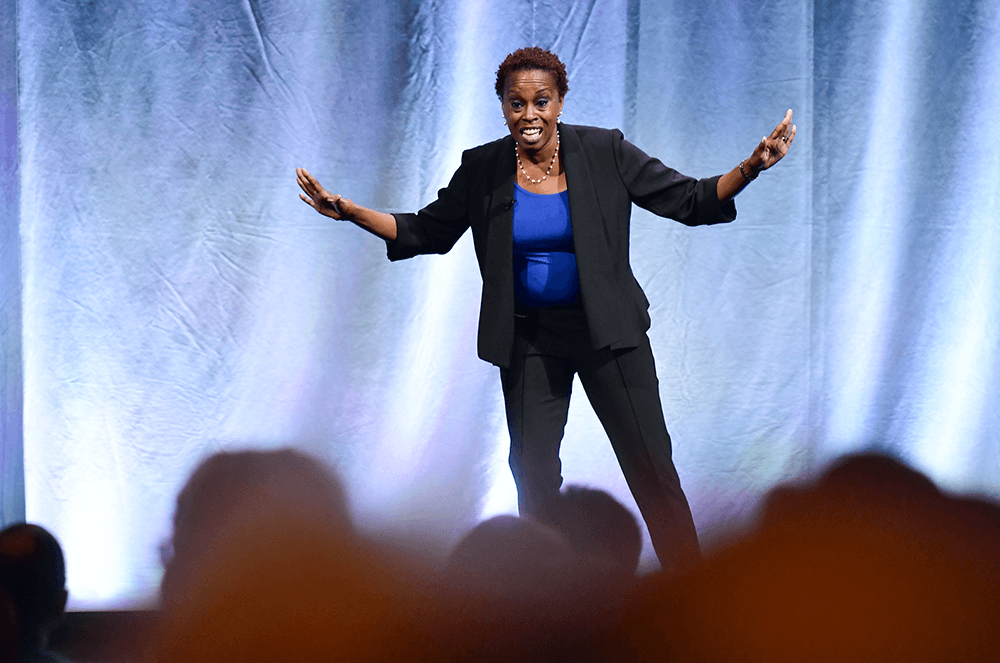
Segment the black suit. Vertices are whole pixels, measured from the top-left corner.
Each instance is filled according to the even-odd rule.
[[[522,511],[539,511],[542,499],[531,493],[558,491],[558,466],[544,470],[536,483],[526,476],[521,450],[534,444],[535,431],[524,429],[519,414],[512,411],[512,397],[531,403],[537,397],[550,396],[553,388],[544,378],[515,387],[514,380],[523,381],[525,335],[533,338],[539,326],[568,324],[572,329],[573,357],[565,370],[585,376],[581,367],[600,355],[602,370],[607,371],[607,361],[622,357],[655,383],[655,372],[645,333],[649,326],[648,302],[629,265],[629,222],[632,202],[654,213],[693,226],[734,220],[735,205],[717,201],[717,177],[701,180],[684,177],[627,142],[619,131],[561,124],[560,153],[565,168],[583,312],[575,318],[545,312],[530,322],[531,330],[515,324],[512,233],[516,167],[514,143],[510,136],[464,152],[460,168],[435,201],[416,214],[397,214],[397,239],[387,245],[391,261],[426,253],[446,253],[470,226],[483,280],[478,339],[479,356],[501,368],[512,440],[512,462]],[[661,561],[678,559],[677,547],[689,547],[693,526],[676,522],[685,514],[690,523],[690,514],[670,458],[670,446],[656,390],[641,389],[642,406],[627,403],[609,407],[615,410],[630,406],[635,423],[616,433],[603,403],[614,388],[592,376],[593,389],[584,384],[606,429],[645,518]],[[554,437],[556,460],[566,414],[556,413],[540,435],[550,463]],[[647,449],[637,464],[622,457],[635,443]],[[664,500],[673,503],[672,515],[653,514]],[[679,544],[667,530],[680,528],[691,531],[680,537],[688,542]],[[628,391],[631,377],[618,386]],[[541,345],[550,345],[542,334]],[[662,434],[647,431],[662,428]],[[639,486],[654,486],[652,492]]]

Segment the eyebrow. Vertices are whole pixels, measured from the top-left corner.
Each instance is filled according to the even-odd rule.
[[[550,96],[554,95],[553,91],[546,87],[537,91],[533,96],[536,98],[541,95]],[[507,92],[507,96],[509,97],[513,95],[520,96],[528,96],[516,93],[513,88],[509,88]]]

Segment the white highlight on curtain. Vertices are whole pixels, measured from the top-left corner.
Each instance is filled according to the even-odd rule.
[[[882,367],[889,340],[887,336],[900,260],[899,237],[908,217],[898,202],[906,197],[902,177],[906,168],[912,107],[899,101],[912,98],[914,32],[921,19],[913,3],[891,3],[886,20],[885,34],[877,56],[878,74],[870,134],[859,171],[860,179],[847,218],[858,223],[858,227],[845,229],[844,233],[852,233],[843,262],[830,267],[834,281],[845,278],[847,286],[832,307],[835,313],[830,319],[839,327],[834,337],[829,370],[834,374],[831,382],[841,390],[831,395],[825,455],[835,456],[853,449],[865,439],[882,382]]]
[[[490,488],[480,502],[479,516],[480,520],[486,520],[495,516],[509,514],[514,515],[518,513],[517,496],[516,486],[509,470],[508,460],[510,444],[509,432],[504,428],[498,431],[493,458],[487,469]]]
[[[435,361],[438,346],[452,343],[455,336],[452,323],[454,301],[461,301],[461,290],[467,276],[461,256],[453,254],[431,258],[435,263],[422,275],[421,312],[411,318],[403,343],[406,347],[398,355],[405,360],[386,390],[387,394],[400,395],[398,408],[391,417],[384,418],[377,439],[379,447],[377,457],[392,462],[380,462],[371,468],[371,474],[366,481],[366,495],[371,505],[383,512],[403,502],[413,489],[421,459],[428,446],[437,443],[433,424],[450,404],[442,401],[440,389],[436,388],[431,377],[440,370]],[[457,245],[454,251],[461,252],[464,247]]]
[[[412,492],[421,458],[429,445],[441,444],[444,431],[434,429],[433,423],[447,417],[447,410],[458,405],[443,398],[440,389],[429,388],[428,377],[441,372],[438,349],[459,347],[465,317],[475,316],[476,298],[469,296],[470,290],[475,290],[478,277],[470,235],[468,231],[447,255],[423,258],[417,314],[411,317],[412,323],[404,336],[407,347],[399,354],[408,360],[396,375],[386,393],[406,395],[391,421],[394,429],[379,431],[380,458],[393,458],[393,463],[379,463],[368,480],[370,505],[384,512],[406,501],[407,494]],[[428,185],[422,205],[430,202],[436,191],[448,181],[459,164],[462,151],[476,144],[483,116],[470,101],[479,97],[470,93],[473,86],[492,88],[488,65],[484,65],[484,52],[480,47],[484,2],[478,0],[459,4],[454,19],[455,50],[448,60],[450,71],[442,72],[444,79],[451,79],[444,108],[432,109],[446,116],[440,121],[444,145],[436,145],[434,152],[439,155],[437,172]]]
[[[955,211],[953,243],[939,254],[947,269],[934,270],[942,275],[932,301],[943,302],[943,310],[935,317],[948,323],[935,337],[922,340],[921,347],[933,348],[925,391],[927,404],[921,408],[915,426],[914,461],[940,482],[967,489],[969,468],[977,465],[980,447],[971,443],[981,432],[983,420],[996,404],[989,401],[998,348],[997,331],[1000,326],[1000,314],[994,302],[1000,289],[1000,233],[995,216],[1000,202],[1000,132],[995,121],[1000,112],[1000,26],[1000,13],[994,7],[992,19],[982,15],[977,61],[972,112],[957,133],[960,138],[956,151],[962,160],[963,170],[953,181],[966,183],[954,191],[952,203],[947,208]]]

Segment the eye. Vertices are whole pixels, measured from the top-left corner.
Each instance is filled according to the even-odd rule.
[[[519,110],[522,106],[522,102],[517,100],[514,100],[509,102],[510,107],[515,110]]]
[[[535,104],[540,108],[545,108],[548,104],[548,99],[541,99]]]

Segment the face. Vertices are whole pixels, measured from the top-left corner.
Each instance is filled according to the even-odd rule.
[[[563,101],[559,95],[554,76],[546,70],[531,69],[514,72],[506,77],[503,101],[503,112],[509,131],[521,150],[528,152],[536,152],[556,143],[557,119],[562,109]]]

